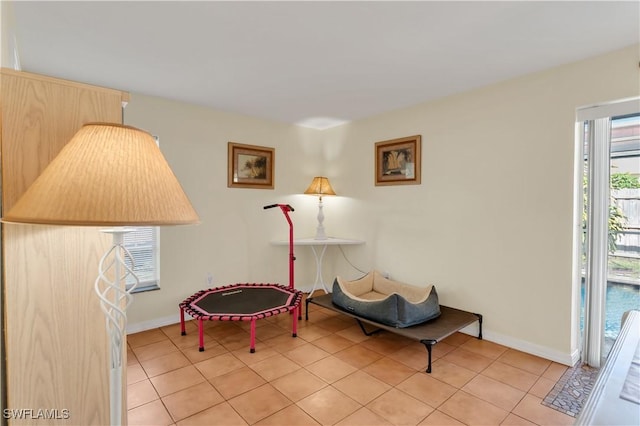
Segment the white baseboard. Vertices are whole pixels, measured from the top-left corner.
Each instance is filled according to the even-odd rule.
[[[127,334],[132,334],[157,328],[175,324],[180,322],[180,318],[179,314],[174,314],[176,315],[172,315],[132,324],[127,324],[126,331]],[[185,314],[185,319],[192,319],[186,314]]]
[[[550,360],[570,367],[576,365],[579,359],[579,352],[577,349],[572,353],[566,353],[509,336],[494,332],[483,327],[483,339],[514,349]],[[474,336],[478,336],[478,327],[476,323],[459,330],[463,333]]]
[[[512,337],[503,335],[483,328],[483,339],[534,355],[569,366],[574,366],[579,360],[579,351],[576,350],[571,353],[566,353]],[[128,324],[126,330],[127,334],[131,334],[178,323],[180,322],[179,314],[168,316],[132,324]],[[476,323],[459,330],[463,333],[473,336],[478,336],[478,327]],[[192,318],[185,313],[186,319]],[[303,287],[298,289],[304,291]]]

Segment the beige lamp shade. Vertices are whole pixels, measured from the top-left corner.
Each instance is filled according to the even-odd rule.
[[[152,136],[147,132],[128,126],[104,123],[90,123],[79,130],[71,140],[2,219],[3,222],[62,225],[107,226],[146,226],[192,224],[199,222],[199,218]]]
[[[313,195],[319,195],[320,197],[324,195],[336,195],[336,194],[330,184],[328,178],[324,177],[314,177],[312,182],[309,186],[305,191],[304,194]]]

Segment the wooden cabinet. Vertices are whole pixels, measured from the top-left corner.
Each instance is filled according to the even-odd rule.
[[[2,224],[2,282],[5,335],[7,409],[43,409],[59,415],[58,420],[36,421],[43,424],[109,424],[109,390],[107,342],[104,318],[94,291],[94,282],[100,257],[109,246],[111,240],[95,228]],[[0,77],[2,212],[8,211],[40,173],[79,129],[88,122],[122,123],[122,106],[128,99],[127,93],[2,68]],[[10,424],[34,424],[34,419],[9,419]],[[123,423],[127,424],[125,409]]]

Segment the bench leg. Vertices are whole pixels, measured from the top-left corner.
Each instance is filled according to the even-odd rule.
[[[426,373],[431,373],[432,369],[432,346],[438,342],[434,340],[421,340],[421,341],[425,346],[427,350],[428,354],[428,367],[427,365]]]
[[[483,339],[482,330],[483,322],[483,318],[482,314],[474,313],[478,318],[479,326],[479,330],[478,339],[481,340]]]
[[[366,330],[364,326],[360,320],[356,318],[356,320],[361,329],[366,336],[370,336],[381,331],[383,330],[381,329],[376,329],[372,331],[368,332]]]
[[[305,301],[305,320],[308,320],[309,318],[308,314],[309,310],[308,305],[309,307],[309,302],[310,298],[306,298]]]

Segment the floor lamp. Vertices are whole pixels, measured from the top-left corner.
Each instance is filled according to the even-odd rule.
[[[126,323],[126,309],[131,301],[131,288],[125,291],[125,280],[130,276],[138,282],[131,267],[131,256],[123,246],[123,236],[127,226],[149,226],[194,224],[199,222],[198,216],[151,135],[133,127],[104,123],[94,123],[83,126],[3,218],[2,222],[50,225],[116,227],[104,231],[112,234],[113,244],[101,259],[95,286],[105,316],[109,348],[110,404],[110,421],[112,425],[122,424],[122,387],[123,351]]]
[[[326,240],[327,238],[323,224],[324,218],[322,198],[323,195],[336,195],[336,194],[330,184],[328,178],[324,177],[314,177],[311,183],[304,193],[308,195],[315,195],[319,196],[319,209],[317,217],[318,223],[315,239],[318,240]]]

